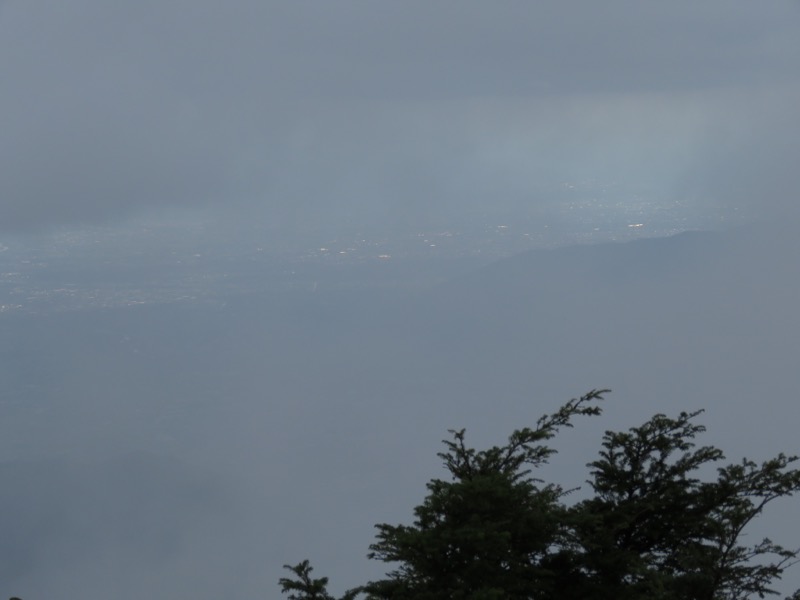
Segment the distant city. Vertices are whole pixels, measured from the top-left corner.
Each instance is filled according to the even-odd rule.
[[[122,226],[86,226],[37,235],[0,239],[0,314],[30,314],[91,308],[108,308],[166,303],[223,303],[231,295],[272,291],[321,291],[343,286],[414,285],[429,283],[466,269],[526,251],[567,245],[631,240],[646,237],[662,237],[689,230],[716,229],[738,224],[744,218],[737,209],[696,211],[685,203],[657,201],[634,192],[622,194],[612,186],[601,186],[594,182],[563,183],[556,209],[527,216],[488,210],[463,222],[402,230],[351,231],[333,236],[321,231],[293,239],[253,222],[235,234],[217,231],[212,219],[133,220]]]

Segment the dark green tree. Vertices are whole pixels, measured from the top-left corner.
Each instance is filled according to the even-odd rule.
[[[415,509],[416,520],[412,526],[378,525],[377,541],[371,547],[370,558],[400,565],[385,580],[369,584],[365,590],[375,598],[414,598],[491,599],[540,595],[549,589],[551,578],[541,565],[542,560],[563,537],[565,510],[560,502],[565,490],[554,484],[544,484],[531,476],[532,469],[543,465],[555,451],[545,444],[563,427],[571,427],[574,416],[600,414],[594,401],[601,399],[603,391],[594,391],[578,399],[573,399],[554,414],[542,417],[534,428],[526,428],[513,432],[504,446],[479,451],[465,446],[465,430],[452,431],[453,439],[444,441],[447,450],[439,454],[451,480],[433,480],[427,486],[429,493],[423,504]]]
[[[700,479],[725,457],[717,447],[695,445],[695,438],[706,429],[693,421],[701,412],[681,413],[675,420],[658,414],[643,425],[625,432],[606,432],[599,458],[589,464],[591,497],[568,506],[565,501],[569,490],[535,478],[532,473],[556,451],[546,443],[577,416],[600,414],[598,403],[606,389],[570,401],[557,412],[540,418],[535,427],[513,431],[506,444],[479,451],[466,446],[464,430],[453,431],[440,456],[450,477],[430,481],[425,501],[415,509],[413,525],[377,525],[377,541],[370,546],[369,557],[393,565],[386,578],[347,592],[343,600],[362,595],[369,599],[486,600],[504,598],[558,600],[742,600],[774,594],[773,585],[799,554],[765,539],[752,545],[742,543],[746,527],[774,500],[800,491],[800,471],[792,467],[798,457],[781,455],[760,464],[747,460],[716,468],[716,477]],[[296,577],[279,582],[291,600],[334,600],[326,591],[327,578],[311,579],[308,561],[290,568]],[[799,590],[790,600],[800,600]]]
[[[561,551],[562,559],[572,566],[563,573],[560,586],[563,598],[654,598],[690,600],[738,600],[775,593],[770,586],[794,560],[798,551],[788,550],[766,539],[752,545],[741,544],[743,531],[769,502],[800,490],[800,471],[788,468],[797,458],[780,455],[759,465],[749,460],[718,468],[716,480],[702,482],[696,474],[707,465],[724,459],[721,450],[710,446],[695,447],[694,438],[706,428],[691,421],[700,413],[682,413],[675,420],[658,414],[642,426],[626,432],[606,432],[600,458],[590,464],[594,497],[571,508],[568,519],[574,540]]]
[[[295,578],[282,578],[278,581],[283,593],[288,595],[288,600],[336,600],[327,591],[328,578],[324,577],[314,580],[311,576],[312,567],[307,559],[296,565],[284,565],[284,568],[290,570],[293,574]],[[351,600],[357,596],[360,591],[360,587],[347,592],[342,596],[341,600]]]

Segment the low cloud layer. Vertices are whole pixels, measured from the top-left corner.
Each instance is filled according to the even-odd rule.
[[[339,591],[381,575],[385,569],[364,559],[377,522],[410,523],[428,478],[443,475],[437,453],[448,428],[467,427],[470,443],[480,447],[500,443],[512,429],[530,424],[568,398],[596,387],[613,387],[601,418],[582,421],[554,441],[561,452],[542,476],[572,489],[586,480],[586,463],[595,458],[604,429],[628,429],[655,414],[707,408],[700,421],[709,427],[701,442],[719,445],[733,463],[745,455],[760,461],[779,452],[797,454],[796,444],[800,286],[795,275],[799,243],[776,228],[754,229],[723,233],[691,232],[669,238],[528,252],[476,269],[434,286],[365,285],[357,271],[327,271],[327,277],[298,274],[297,284],[269,293],[238,293],[206,270],[208,288],[226,300],[217,304],[175,303],[2,315],[0,378],[4,383],[0,417],[0,479],[9,491],[0,503],[0,577],[7,597],[160,598],[277,597],[281,565],[309,558]],[[51,290],[81,271],[103,282],[129,281],[144,299],[171,277],[153,267],[132,272],[80,254],[60,264],[74,269],[48,281]],[[749,533],[795,547],[800,536],[796,498],[772,509]],[[269,277],[262,263],[242,260],[229,282]],[[800,585],[797,566],[777,588],[787,594]]]
[[[314,219],[329,224],[421,221],[497,201],[527,211],[536,186],[558,179],[589,177],[638,182],[700,201],[725,202],[732,195],[782,197],[795,180],[790,153],[796,151],[800,7],[787,1],[759,7],[746,2],[676,3],[650,6],[630,1],[558,3],[405,2],[394,6],[354,1],[321,4],[306,2],[141,2],[128,6],[83,0],[75,2],[5,2],[0,13],[0,73],[5,83],[0,108],[4,121],[0,155],[5,170],[0,186],[0,229],[11,232],[63,223],[115,219],[150,207],[216,207],[229,212],[245,208],[291,228]]]
[[[383,572],[363,559],[377,522],[408,522],[429,478],[441,475],[436,453],[448,427],[467,427],[476,446],[490,444],[592,387],[612,387],[605,417],[565,433],[550,476],[567,486],[580,485],[604,429],[626,429],[655,413],[708,408],[709,441],[727,449],[731,460],[795,451],[799,289],[796,276],[800,82],[800,4],[790,0],[644,3],[637,0],[370,2],[147,0],[135,2],[0,0],[0,160],[1,354],[0,475],[11,491],[0,503],[9,517],[0,522],[0,577],[7,597],[164,598],[277,597],[281,565],[308,557],[339,591]],[[611,223],[632,236],[635,211],[624,201],[641,196],[697,214],[740,214],[767,224],[720,233],[697,232],[628,244],[537,250],[478,268],[464,247],[442,260],[425,237],[387,235],[399,250],[351,251],[347,235],[304,262],[283,262],[269,252],[285,239],[312,229],[408,228],[502,213],[514,235],[524,235],[516,217],[547,216],[569,182],[610,187],[602,210],[619,210],[623,218],[593,222],[600,210],[579,215],[584,232]],[[126,228],[17,238],[13,234],[100,222],[118,223],[151,211],[157,215]],[[793,503],[762,528],[791,547],[798,534]],[[497,226],[492,237],[462,235],[489,248],[503,236]],[[407,237],[425,244],[425,254],[405,253]],[[781,590],[800,580],[793,572]]]

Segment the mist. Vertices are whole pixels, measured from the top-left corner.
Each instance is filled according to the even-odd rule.
[[[437,454],[448,429],[466,427],[474,445],[491,445],[590,388],[612,388],[601,416],[564,433],[545,476],[569,487],[582,485],[605,430],[635,427],[655,413],[705,409],[706,442],[720,445],[730,461],[797,453],[796,358],[800,353],[797,190],[800,10],[797,3],[679,2],[657,7],[626,1],[528,4],[309,2],[141,2],[125,7],[83,1],[0,4],[0,73],[3,77],[0,203],[0,475],[4,483],[0,529],[0,592],[29,600],[60,595],[88,598],[277,597],[281,566],[308,558],[339,592],[385,572],[364,558],[378,522],[409,522],[429,478],[443,475]],[[793,547],[800,536],[794,499],[759,520],[751,533]],[[780,586],[788,594],[800,585],[796,568]]]

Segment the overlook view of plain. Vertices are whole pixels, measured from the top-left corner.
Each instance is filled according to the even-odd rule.
[[[430,478],[443,475],[437,454],[448,429],[465,427],[474,445],[491,445],[590,388],[611,388],[602,418],[580,423],[560,437],[547,476],[571,488],[583,484],[604,430],[633,427],[654,414],[706,409],[707,442],[724,448],[730,461],[799,453],[800,260],[798,193],[800,138],[800,3],[793,0],[644,3],[631,0],[544,2],[181,1],[109,3],[91,0],[0,1],[0,483],[0,594],[25,598],[278,598],[282,565],[310,558],[338,592],[386,571],[365,558],[377,522],[409,522]],[[750,535],[800,546],[796,497],[758,521]],[[781,582],[787,592],[800,586],[800,565]]]

